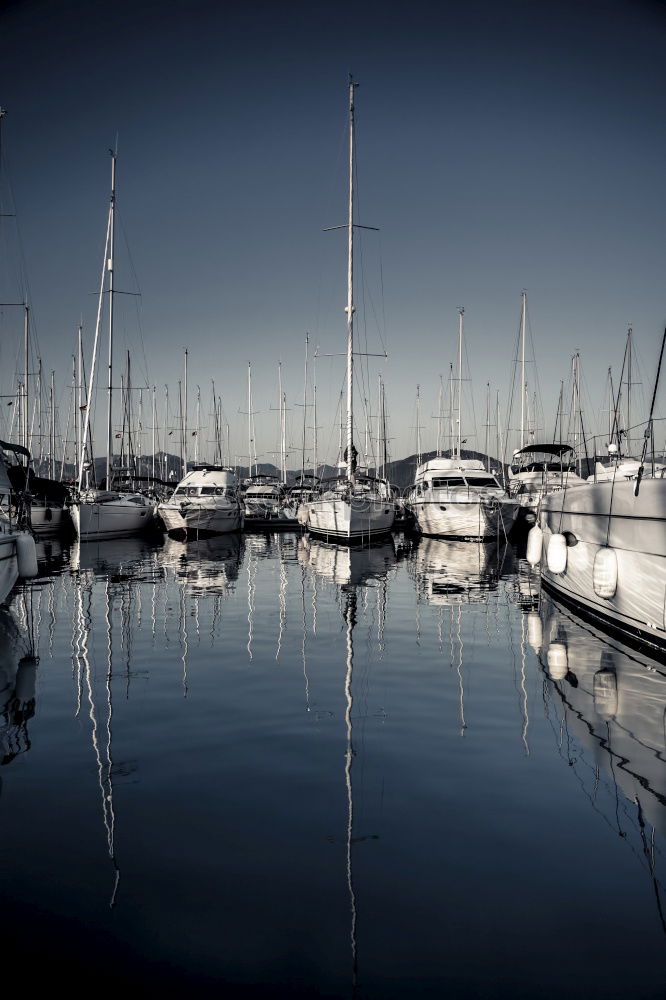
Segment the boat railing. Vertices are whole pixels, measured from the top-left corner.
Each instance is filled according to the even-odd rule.
[[[642,477],[663,478],[666,472],[666,448],[658,452],[655,447],[656,425],[666,423],[666,417],[654,417],[650,420],[646,420],[626,428],[621,428],[612,435],[606,434],[597,434],[585,436],[576,444],[574,463],[576,471],[582,478],[592,482],[597,482],[599,473],[598,464],[609,470],[618,466],[623,462],[634,461],[641,464],[641,457],[645,448]],[[628,474],[627,478],[637,478]]]

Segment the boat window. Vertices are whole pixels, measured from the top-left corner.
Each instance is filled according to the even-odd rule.
[[[463,477],[459,476],[450,476],[452,477],[440,478],[433,478],[432,483],[432,488],[447,488],[460,487],[465,485],[465,481]]]
[[[199,491],[199,487],[190,487],[188,488],[187,489],[187,495],[190,496],[197,496]]]
[[[214,495],[216,492],[216,488],[211,486],[205,486],[201,488],[201,495]]]
[[[481,476],[477,477],[470,477],[467,481],[467,486],[480,487],[501,488],[497,480],[491,476]]]

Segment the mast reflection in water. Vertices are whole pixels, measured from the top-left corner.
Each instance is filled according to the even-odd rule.
[[[0,801],[0,867],[3,883],[2,933],[10,970],[4,985],[21,985],[36,956],[57,980],[175,995],[365,997],[655,997],[663,994],[664,725],[664,667],[609,641],[539,595],[539,579],[510,546],[394,536],[365,548],[350,548],[287,533],[153,543],[136,538],[42,550],[39,578],[16,590],[0,613],[3,785]]]

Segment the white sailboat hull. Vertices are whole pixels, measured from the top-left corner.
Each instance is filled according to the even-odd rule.
[[[410,504],[420,532],[424,535],[431,536],[478,540],[501,537],[509,532],[515,520],[518,509],[518,503],[494,498],[486,500],[474,495],[464,498],[449,499],[446,495],[436,499],[416,498]]]
[[[71,528],[71,521],[68,509],[63,507],[32,504],[30,513],[31,527],[36,536],[45,537],[58,535],[67,531]]]
[[[545,585],[594,616],[626,634],[639,637],[659,645],[666,645],[666,479],[643,479],[638,496],[634,496],[635,482],[627,481],[597,483],[546,496],[541,505],[540,523],[544,533],[540,575]],[[594,567],[596,554],[603,548],[612,548],[617,562],[617,585],[613,597],[600,597],[595,590]],[[563,572],[553,572],[548,566],[548,549],[553,535],[567,533],[566,564]]]
[[[95,539],[123,537],[138,534],[147,529],[153,520],[153,508],[149,503],[137,504],[126,498],[106,502],[84,501],[72,507],[72,518],[77,536],[83,541]]]
[[[387,534],[392,528],[395,515],[394,504],[389,500],[371,498],[355,501],[343,498],[321,498],[308,503],[308,527],[311,533],[327,538],[347,541],[362,540]]]
[[[0,527],[0,603],[4,602],[10,593],[18,578],[18,566],[16,550],[15,534],[12,532],[3,533]]]

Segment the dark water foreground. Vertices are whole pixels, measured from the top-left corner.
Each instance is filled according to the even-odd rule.
[[[4,989],[29,990],[41,979],[73,996],[116,995],[119,988],[166,996],[272,997],[651,998],[666,995],[666,752],[665,748],[666,666],[605,639],[544,596],[513,549],[429,540],[413,546],[400,537],[360,552],[288,535],[151,546],[138,540],[41,549],[43,576],[15,594],[0,615],[1,746],[0,849]]]

